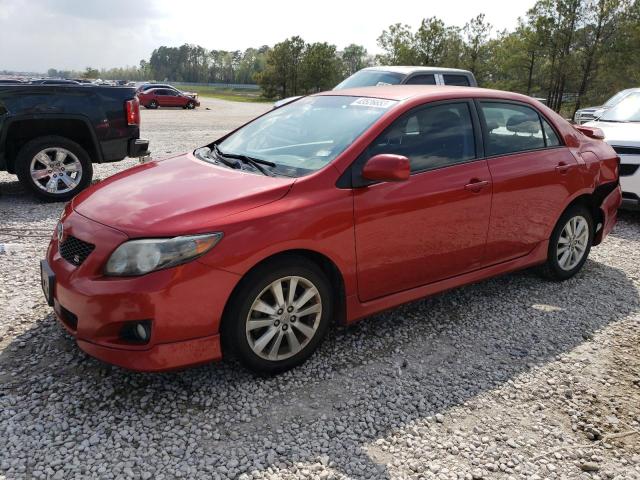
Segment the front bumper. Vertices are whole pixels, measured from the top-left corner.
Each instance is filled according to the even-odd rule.
[[[170,370],[221,359],[219,328],[225,304],[239,279],[238,275],[212,268],[196,260],[175,268],[155,272],[137,277],[106,277],[102,275],[103,266],[117,246],[129,238],[123,233],[88,219],[73,211],[63,219],[65,238],[71,236],[95,245],[95,250],[77,267],[60,256],[58,238],[53,238],[49,246],[46,259],[55,275],[53,294],[54,310],[59,321],[69,333],[75,337],[80,348],[96,358],[131,370],[146,371]],[[152,323],[150,341],[143,345],[133,343],[122,336],[123,327],[127,322],[148,320]]]

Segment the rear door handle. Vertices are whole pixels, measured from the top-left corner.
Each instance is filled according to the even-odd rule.
[[[559,165],[555,167],[558,172],[562,174],[566,174],[568,171],[570,167],[569,165],[564,162],[561,162],[558,164]]]
[[[475,192],[475,193],[479,192],[485,187],[489,185],[489,181],[482,181],[475,179],[470,181],[470,183],[466,184],[464,188],[469,191]]]

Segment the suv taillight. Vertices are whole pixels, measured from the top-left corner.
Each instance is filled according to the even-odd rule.
[[[125,105],[127,120],[128,125],[140,125],[140,110],[138,98],[134,98],[134,99],[126,101]]]

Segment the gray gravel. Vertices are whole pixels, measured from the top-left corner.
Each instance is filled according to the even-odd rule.
[[[640,479],[640,215],[625,213],[607,242],[594,250],[582,273],[564,284],[546,283],[530,272],[508,275],[427,299],[331,332],[317,354],[303,366],[275,378],[256,378],[230,361],[169,374],[136,374],[102,364],[82,353],[56,323],[39,290],[37,260],[42,257],[62,204],[42,205],[23,192],[12,176],[0,174],[0,443],[0,478],[271,479],[305,478],[570,479]],[[155,155],[161,156],[195,148],[270,106],[204,100],[209,109],[143,111],[143,136],[150,139]],[[96,168],[100,179],[136,163],[131,160]]]

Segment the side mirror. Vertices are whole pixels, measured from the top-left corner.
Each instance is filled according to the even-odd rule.
[[[410,173],[410,164],[408,158],[400,155],[390,154],[379,154],[368,159],[363,168],[362,175],[365,179],[375,181],[392,182],[405,181],[409,179]]]
[[[601,140],[605,138],[604,132],[600,129],[595,127],[590,127],[582,125],[575,125],[576,129],[588,137]]]

